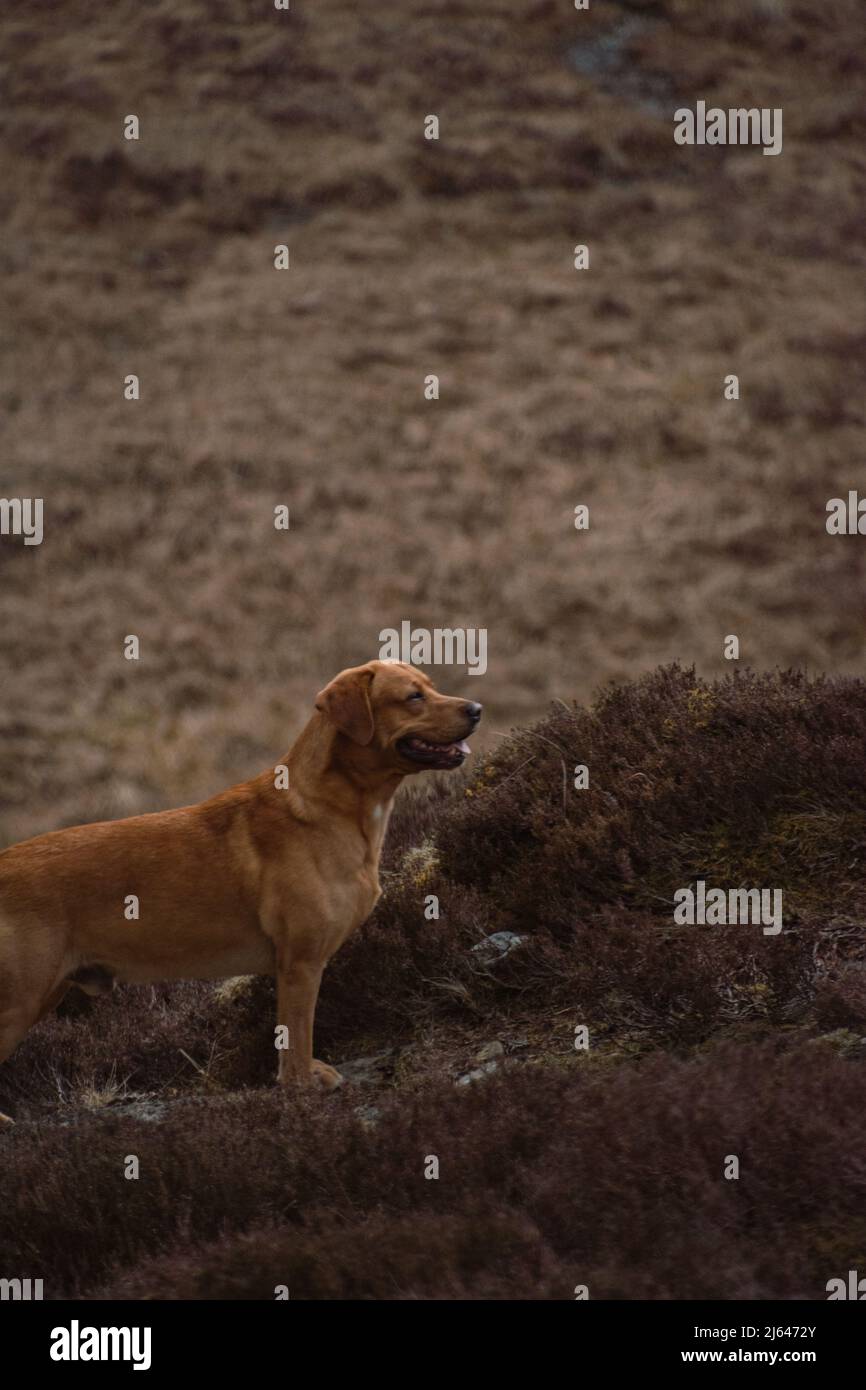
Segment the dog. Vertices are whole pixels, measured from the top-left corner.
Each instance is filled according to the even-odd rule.
[[[343,1080],[335,1069],[313,1058],[313,1018],[324,967],[350,934],[368,918],[381,893],[378,866],[395,794],[405,777],[426,770],[451,770],[463,764],[483,709],[479,703],[439,694],[428,677],[408,664],[375,660],[342,672],[318,693],[313,715],[278,768],[190,807],[58,830],[15,845],[0,853],[0,1061],[4,1060],[33,1025],[55,1008],[71,985],[97,995],[122,982],[216,979],[243,974],[274,974],[277,982],[278,1083],[308,1083],[330,1091]],[[127,904],[138,899],[139,920],[128,920]]]

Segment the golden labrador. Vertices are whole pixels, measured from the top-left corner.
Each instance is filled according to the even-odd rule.
[[[0,1062],[9,1054],[29,1028],[55,1007],[70,984],[100,994],[115,983],[219,978],[247,973],[276,974],[280,1082],[315,1082],[329,1090],[340,1083],[339,1072],[313,1058],[313,1017],[324,966],[349,935],[368,917],[380,895],[378,864],[394,796],[406,774],[459,767],[470,750],[465,742],[482,716],[479,703],[440,695],[425,674],[405,664],[377,661],[341,672],[317,697],[316,710],[283,761],[287,774],[271,770],[199,804],[179,809],[60,830],[23,842],[0,853]],[[125,909],[132,894],[139,902],[139,920],[128,920]]]

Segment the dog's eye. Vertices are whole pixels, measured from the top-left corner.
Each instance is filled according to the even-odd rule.
[[[424,694],[420,691],[413,691],[407,696],[407,700],[424,700]]]

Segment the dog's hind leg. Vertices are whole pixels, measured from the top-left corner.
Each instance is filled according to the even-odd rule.
[[[40,1022],[49,1014],[55,1010],[68,991],[72,987],[72,983],[68,978],[59,984],[48,996],[43,1004],[35,1022]]]
[[[111,992],[115,985],[115,980],[110,970],[103,966],[97,965],[81,966],[63,982],[64,988],[68,986],[74,986],[88,996],[97,997]]]

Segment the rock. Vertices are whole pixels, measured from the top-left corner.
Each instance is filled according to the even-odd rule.
[[[363,1127],[367,1129],[375,1128],[381,1118],[381,1110],[375,1106],[360,1106],[356,1108],[355,1113]]]
[[[808,1040],[811,1045],[820,1045],[833,1048],[841,1057],[860,1060],[866,1058],[866,1037],[861,1036],[849,1029],[841,1028],[834,1031],[814,1037]]]
[[[498,1064],[496,1060],[490,1060],[480,1067],[469,1072],[458,1078],[455,1084],[459,1086],[464,1086],[472,1084],[485,1078],[485,1077],[498,1069]]]
[[[529,938],[507,931],[500,931],[484,938],[470,949],[472,953],[480,957],[483,963],[487,964],[497,960],[503,959]]]
[[[249,975],[226,978],[214,988],[214,998],[221,1004],[229,1004],[250,997],[258,977]]]
[[[83,1120],[112,1120],[120,1117],[152,1123],[160,1123],[179,1109],[198,1102],[198,1097],[176,1097],[165,1099],[143,1096],[96,1107],[82,1106],[55,1113],[42,1119],[40,1123],[66,1127],[76,1126]]]
[[[145,1099],[139,1101],[117,1104],[106,1107],[100,1112],[112,1117],[121,1116],[152,1123],[158,1123],[165,1119],[170,1111],[170,1102],[158,1099]]]
[[[393,1072],[398,1049],[394,1048],[380,1053],[337,1063],[336,1068],[346,1082],[363,1085],[380,1085],[389,1080]]]
[[[497,1057],[504,1055],[505,1049],[503,1045],[500,1041],[496,1040],[483,1045],[475,1055],[475,1061],[480,1063],[485,1062]]]

